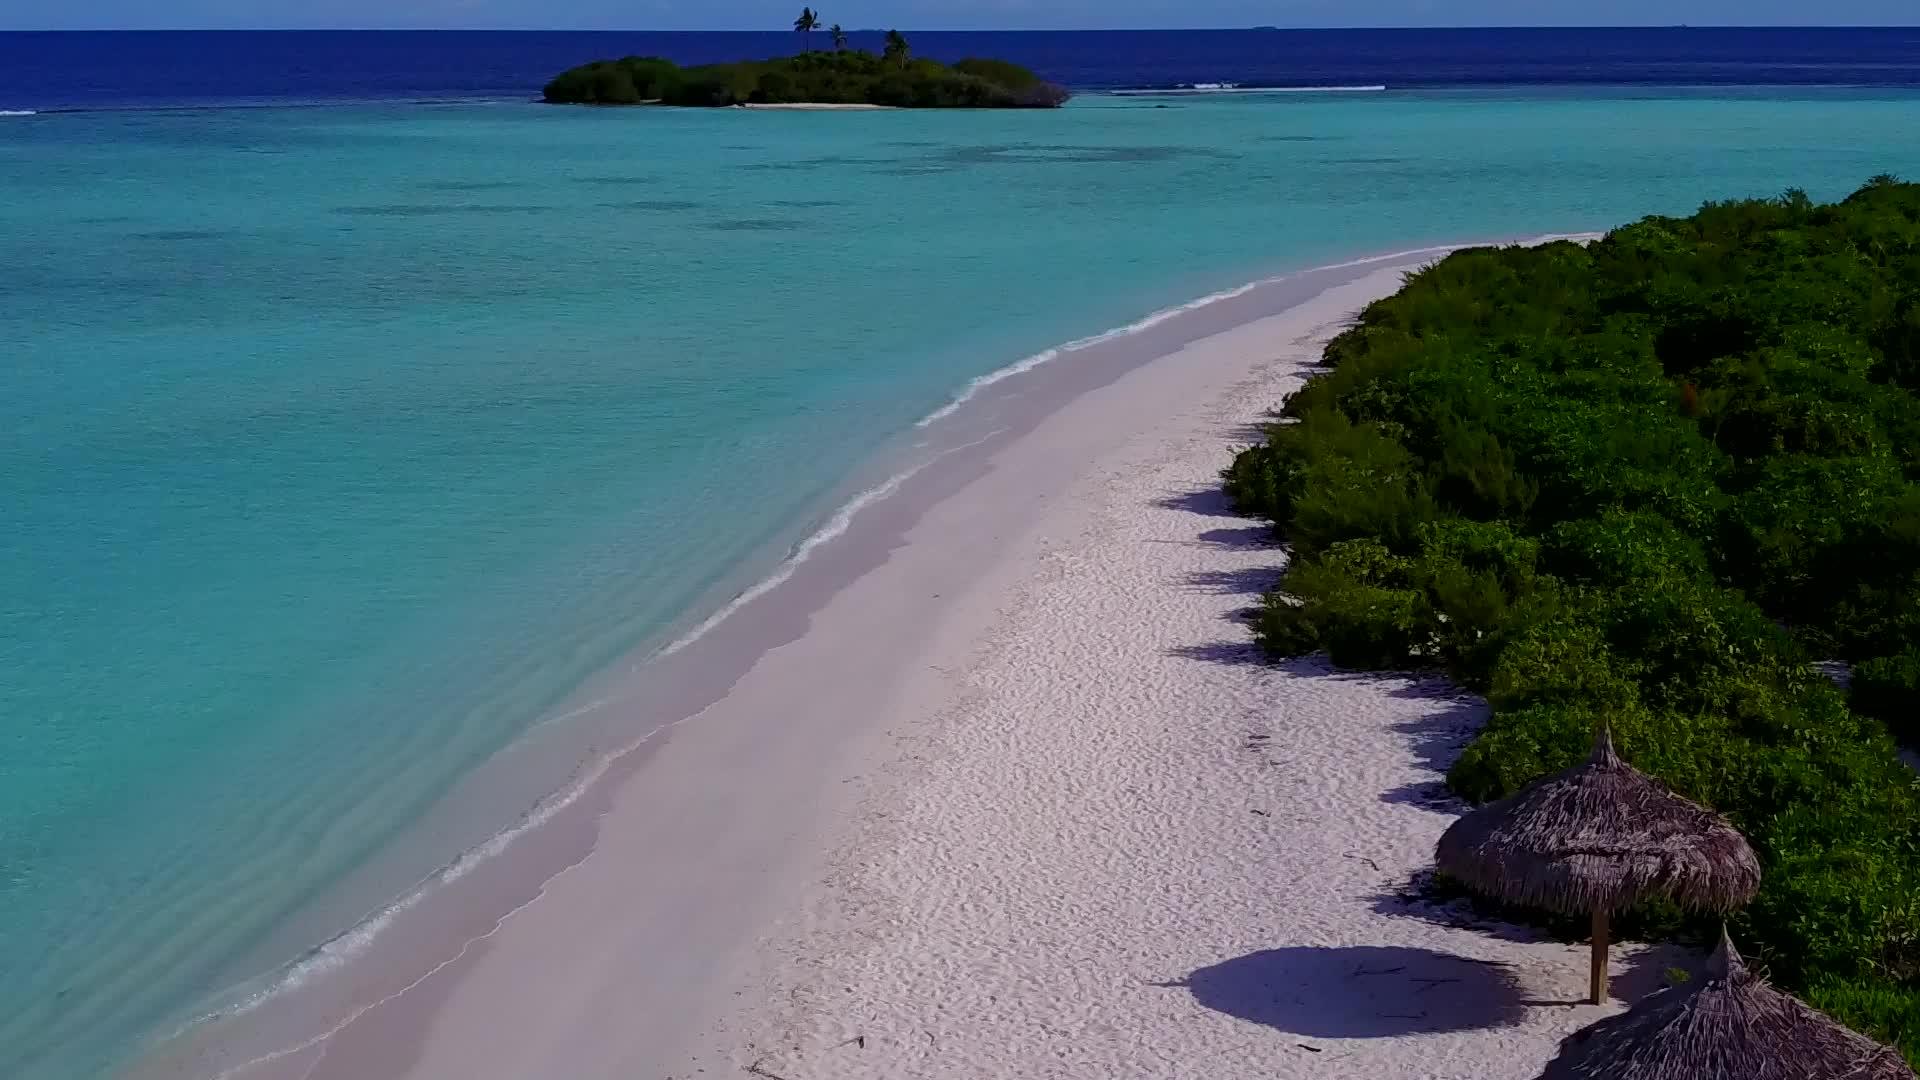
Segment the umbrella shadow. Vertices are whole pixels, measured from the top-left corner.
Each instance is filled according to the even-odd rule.
[[[1514,975],[1503,965],[1420,948],[1389,946],[1320,947],[1302,946],[1262,950],[1196,970],[1183,981],[1159,985],[1186,988],[1200,1006],[1296,1036],[1350,1039],[1391,1038],[1405,1035],[1501,1028],[1521,1022],[1530,1003]]]

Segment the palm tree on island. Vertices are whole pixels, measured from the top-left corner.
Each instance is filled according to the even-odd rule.
[[[847,44],[847,35],[839,24],[835,23],[829,30],[835,52],[844,51]]]
[[[884,51],[884,57],[904,68],[910,55],[910,47],[906,38],[896,30],[890,30],[886,32]]]
[[[803,51],[810,52],[810,33],[819,26],[818,15],[809,7],[803,7],[803,11],[793,24],[795,31],[802,33],[804,42]]]

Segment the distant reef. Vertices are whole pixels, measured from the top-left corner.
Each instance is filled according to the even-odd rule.
[[[806,51],[792,57],[682,68],[666,58],[640,57],[596,61],[563,72],[544,87],[544,101],[559,104],[618,105],[656,104],[695,107],[720,107],[750,104],[872,105],[911,108],[1051,108],[1063,105],[1070,95],[1063,87],[1043,81],[1034,72],[1009,62],[987,59],[965,59],[951,65],[911,57],[905,38],[890,31],[886,53],[879,55],[862,50]]]

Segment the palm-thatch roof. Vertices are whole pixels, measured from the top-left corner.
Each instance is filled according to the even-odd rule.
[[[1608,731],[1600,729],[1591,758],[1579,766],[1538,781],[1507,798],[1475,810],[1454,823],[1437,842],[1438,868],[1476,889],[1503,899],[1570,914],[1616,911],[1650,895],[1669,896],[1690,908],[1724,912],[1751,900],[1760,882],[1760,866],[1744,837],[1721,816],[1679,796],[1622,761],[1614,751]]]
[[[1793,997],[1774,989],[1746,967],[1726,936],[1710,961],[1707,980],[1662,990],[1625,1013],[1603,1020],[1567,1038],[1540,1080],[1915,1080],[1915,1074],[1899,1053],[1845,1027]]]

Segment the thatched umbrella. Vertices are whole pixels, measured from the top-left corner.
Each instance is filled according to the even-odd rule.
[[[1745,967],[1723,930],[1722,942],[1709,962],[1708,979],[1662,990],[1627,1012],[1602,1021],[1569,1037],[1539,1080],[1915,1080],[1915,1074],[1897,1052],[1848,1029],[1791,996],[1774,989]]]
[[[1652,896],[1667,896],[1692,909],[1726,912],[1750,900],[1760,884],[1760,865],[1744,837],[1721,816],[1682,798],[1619,759],[1604,724],[1597,732],[1593,752],[1584,764],[1535,782],[1514,795],[1471,812],[1453,824],[1437,843],[1438,868],[1476,889],[1505,900],[1572,914],[1591,914],[1593,927],[1591,997],[1596,1004],[1605,1001],[1609,914]]]

